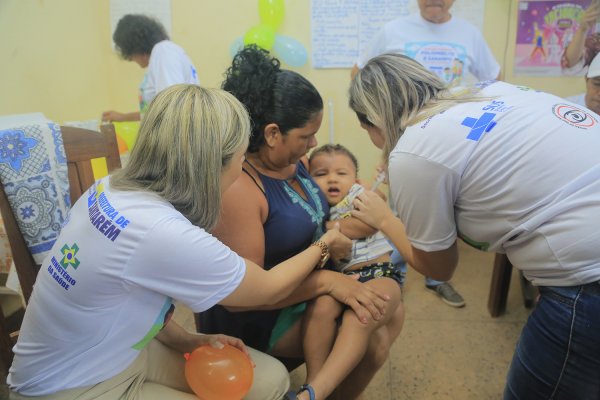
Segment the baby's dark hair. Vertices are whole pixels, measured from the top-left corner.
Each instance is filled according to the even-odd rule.
[[[359,168],[358,162],[355,156],[347,148],[340,144],[326,144],[317,148],[312,151],[309,158],[309,162],[315,157],[321,154],[341,154],[347,156],[352,162],[355,168],[356,173],[358,174]]]
[[[279,60],[271,56],[269,52],[254,45],[249,45],[238,52],[226,72],[222,88],[235,96],[247,109],[253,124],[252,133],[248,149],[250,153],[256,152],[265,143],[263,131],[266,125],[276,123],[284,136],[292,129],[303,127],[323,110],[323,101],[315,87],[304,77],[293,71],[281,69]]]

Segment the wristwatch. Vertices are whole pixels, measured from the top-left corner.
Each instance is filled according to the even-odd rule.
[[[323,267],[326,263],[330,257],[330,254],[328,245],[323,241],[319,239],[311,244],[311,246],[316,246],[320,248],[321,250],[321,258],[319,263],[317,267],[319,269]]]

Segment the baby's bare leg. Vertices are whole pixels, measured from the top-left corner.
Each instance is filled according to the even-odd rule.
[[[340,316],[344,307],[332,297],[328,295],[324,295],[316,298],[307,305],[307,309],[303,317],[303,347],[307,373],[306,381],[309,382],[315,377],[325,362],[332,348],[337,331],[337,320]]]
[[[368,349],[372,351],[370,347],[371,338],[377,330],[387,325],[395,314],[398,307],[401,303],[401,291],[396,281],[389,278],[378,278],[364,283],[373,287],[379,292],[388,294],[390,299],[384,316],[377,321],[372,320],[365,324],[360,322],[353,311],[349,309],[344,311],[343,318],[333,348],[318,374],[313,379],[308,381],[315,390],[318,399],[323,399],[330,395],[335,388],[342,383],[361,361]],[[373,367],[374,371],[360,371],[369,375],[367,382],[362,382],[362,388],[356,395],[360,394],[377,369]],[[386,356],[390,345],[386,344]]]
[[[400,333],[404,322],[404,308],[403,303],[400,303],[396,310],[393,317],[385,326],[381,327],[371,336],[366,354],[357,366],[346,378],[336,391],[336,395],[335,399],[343,400],[354,399],[360,399],[362,394],[376,373],[383,365],[388,357],[390,348]]]

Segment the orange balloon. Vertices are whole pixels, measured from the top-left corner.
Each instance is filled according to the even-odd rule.
[[[223,349],[218,349],[204,344],[190,354],[186,354],[185,374],[187,382],[196,395],[202,400],[240,400],[249,392],[253,379],[253,367],[248,357],[240,350],[230,345],[225,345]]]

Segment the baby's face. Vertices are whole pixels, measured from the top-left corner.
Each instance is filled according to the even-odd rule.
[[[329,205],[334,205],[340,202],[348,193],[353,184],[356,183],[356,170],[351,159],[343,154],[334,153],[330,154],[323,153],[311,158],[310,163],[310,174],[326,196]]]

